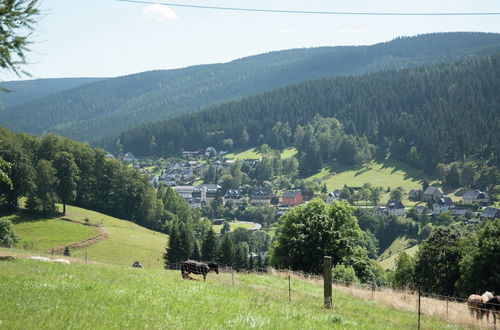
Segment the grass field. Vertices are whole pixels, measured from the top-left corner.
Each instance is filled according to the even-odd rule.
[[[421,189],[423,179],[432,182],[433,178],[425,174],[404,163],[394,160],[389,159],[382,162],[377,162],[373,161],[356,168],[343,166],[337,163],[327,166],[317,173],[306,178],[308,180],[319,179],[322,183],[326,183],[328,190],[341,189],[346,185],[352,187],[360,187],[365,183],[369,183],[375,186],[382,186],[385,190],[389,187],[392,189],[400,186],[404,188],[405,194],[403,201],[405,206],[414,205],[415,203],[408,200],[407,192],[411,189]],[[385,204],[389,197],[389,192],[382,195],[381,203]]]
[[[108,234],[108,238],[89,246],[70,251],[72,256],[81,257],[87,256],[91,261],[102,262],[123,265],[129,265],[138,260],[145,265],[159,268],[163,267],[162,255],[165,250],[167,239],[167,235],[147,229],[129,221],[122,220],[96,212],[72,206],[67,206],[67,214],[63,218],[84,222],[85,218],[89,219],[91,224],[101,224]],[[34,251],[48,251],[54,248],[83,240],[97,233],[97,228],[61,220],[57,218],[47,219],[42,217],[30,215],[22,212],[13,215],[5,216],[14,222],[15,230],[23,240],[17,247],[24,247]]]
[[[322,285],[316,285],[294,278],[291,282],[291,302],[288,301],[288,280],[278,276],[234,274],[234,285],[229,274],[209,275],[206,282],[182,280],[178,271],[169,271],[105,265],[67,265],[26,260],[0,261],[0,324],[7,329],[104,329],[145,328],[182,329],[243,329],[254,328],[277,329],[405,329],[416,328],[416,316],[414,312],[395,310],[374,301],[356,298],[345,292],[334,290],[332,298],[335,306],[333,310],[323,309]],[[422,315],[423,329],[454,329],[458,328],[432,317]]]
[[[47,251],[54,248],[83,240],[96,234],[98,228],[90,226],[86,226],[58,219],[48,218],[41,216],[28,214],[22,212],[13,214],[1,216],[0,219],[10,219],[14,224],[15,231],[21,239],[21,241],[18,246],[30,249]]]
[[[378,263],[385,269],[394,269],[395,265],[395,261],[400,251],[404,251],[411,256],[415,255],[418,249],[418,245],[415,245],[415,246],[401,250],[382,260]]]
[[[89,218],[91,223],[102,223],[109,236],[108,238],[88,247],[76,250],[71,255],[83,257],[86,252],[90,260],[123,265],[130,265],[135,261],[140,261],[143,265],[160,268],[163,266],[162,254],[165,250],[167,239],[167,235],[147,229],[129,221],[122,220],[96,212],[76,207],[67,207],[67,216],[73,219],[81,221],[86,218]]]
[[[233,221],[234,222],[229,222],[231,231],[236,229],[239,228],[249,229],[253,227],[253,225],[249,223],[245,222]],[[219,233],[222,228],[222,225],[212,225],[212,227],[215,233]]]
[[[263,155],[259,152],[257,148],[252,148],[254,149],[250,149],[242,151],[238,151],[226,154],[224,157],[230,159],[261,159]],[[291,157],[296,155],[297,151],[295,148],[288,148],[284,150],[283,150],[281,154],[281,158],[283,159]]]

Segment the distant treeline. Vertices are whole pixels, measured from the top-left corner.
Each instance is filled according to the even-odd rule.
[[[302,149],[307,155],[315,154],[303,149],[321,149],[321,140],[293,141],[292,137],[306,131],[316,116],[333,117],[339,120],[351,144],[368,151],[368,143],[376,146],[379,153],[410,162],[415,166],[430,172],[439,163],[446,163],[467,158],[487,160],[490,165],[498,166],[500,162],[499,110],[500,106],[500,53],[490,56],[475,57],[461,62],[370,74],[357,77],[352,76],[310,81],[249,97],[242,100],[209,108],[203,111],[135,129],[121,135],[120,142],[124,151],[131,151],[138,155],[172,155],[184,150],[191,150],[211,146],[222,147],[226,139],[232,139],[234,148],[246,148],[266,143],[274,147],[283,147],[293,143],[307,147]],[[281,138],[288,135],[288,141]]]

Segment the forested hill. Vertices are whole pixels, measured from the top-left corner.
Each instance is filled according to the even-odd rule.
[[[392,41],[369,46],[345,47],[328,47],[280,51],[245,58],[227,63],[197,66],[174,70],[148,72],[100,81],[8,109],[0,114],[0,123],[13,130],[37,134],[52,131],[77,140],[85,140],[103,146],[113,145],[119,133],[131,128],[191,112],[209,106],[311,79],[363,73],[454,60],[480,53],[489,54],[500,49],[500,34],[482,33],[438,33],[411,37],[398,38]]]
[[[290,139],[298,124],[306,126],[301,133],[302,142],[312,128],[308,129],[307,124],[317,115],[337,118],[344,125],[346,133],[359,137],[365,136],[381,150],[397,158],[410,161],[416,166],[428,170],[438,163],[453,161],[476,156],[499,165],[500,144],[500,53],[490,56],[479,56],[460,62],[368,74],[363,76],[351,76],[309,81],[231,102],[198,112],[129,131],[121,135],[121,141],[124,151],[131,151],[137,155],[153,154],[162,155],[174,153],[184,149],[190,150],[210,146],[221,147],[224,139],[232,139],[236,148],[253,146],[263,143],[277,145],[274,141]],[[310,138],[306,146],[321,148],[320,136],[317,141]],[[288,123],[288,128],[284,129],[278,122]]]
[[[16,81],[6,81],[0,83],[0,87],[7,89],[9,93],[0,93],[0,102],[3,107],[12,107],[12,106],[24,103],[56,93],[60,91],[77,87],[88,83],[92,83],[100,80],[104,78],[51,78],[49,79],[39,79]]]

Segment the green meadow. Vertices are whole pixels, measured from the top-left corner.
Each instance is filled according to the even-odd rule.
[[[69,251],[73,257],[86,257],[92,262],[101,262],[122,265],[130,265],[135,261],[139,261],[145,265],[158,268],[163,266],[162,254],[165,250],[168,236],[158,232],[147,229],[129,221],[122,220],[96,212],[72,206],[67,206],[67,216],[52,218],[46,218],[27,214],[23,212],[3,216],[14,221],[14,227],[22,241],[17,247],[26,248],[34,251],[47,252],[54,248],[81,241],[98,233],[96,227],[62,220],[64,218],[82,222],[88,219],[91,224],[101,224],[109,237],[89,246],[76,249]]]
[[[224,157],[228,159],[261,159],[263,155],[259,152],[258,148],[252,148],[254,149],[249,149],[241,151],[237,151],[230,153],[226,154]],[[296,155],[298,151],[294,148],[286,148],[288,149],[284,149],[281,153],[281,158],[283,159],[291,157]]]
[[[112,265],[59,264],[19,259],[15,261],[0,261],[0,326],[9,329],[120,329],[140,328],[171,329],[247,329],[252,328],[275,329],[403,329],[416,328],[417,317],[414,312],[395,310],[373,301],[356,298],[347,293],[334,290],[333,294],[334,310],[323,309],[323,289],[321,283],[312,284],[296,278],[291,279],[291,302],[288,298],[288,281],[285,277],[251,274],[235,274],[233,279],[230,273],[209,274],[206,282],[182,280],[179,271],[168,271],[156,269],[137,269]],[[423,314],[422,319],[423,329],[447,329],[458,328]]]

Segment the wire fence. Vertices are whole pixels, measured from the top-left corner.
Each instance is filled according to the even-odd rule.
[[[372,301],[397,310],[415,312],[415,328],[430,328],[429,322],[431,318],[436,318],[452,324],[473,328],[491,328],[496,329],[498,323],[500,326],[500,304],[491,303],[487,309],[484,305],[473,306],[467,305],[467,299],[410,290],[399,290],[387,287],[381,287],[371,284],[348,281],[333,278],[332,287],[338,292],[342,292],[366,301]],[[203,269],[193,269],[186,275],[186,268],[183,272],[183,263],[168,264],[167,271],[179,271],[179,278],[199,280],[203,281],[205,276],[224,285],[239,286],[250,285],[245,279],[245,275],[262,275],[278,277],[283,279],[282,289],[279,294],[293,304],[299,297],[307,294],[314,295],[295,288],[299,282],[317,286],[324,286],[323,276],[304,272],[270,268],[255,268],[251,270],[237,270],[231,267],[218,266],[218,274],[212,269],[208,269],[202,265]],[[80,251],[79,256],[64,256],[62,251],[29,251],[21,249],[0,247],[0,259],[9,256],[20,258],[41,257],[53,262],[62,259],[67,260],[71,263],[86,264],[118,264],[112,260],[102,256],[96,257],[87,252]],[[158,259],[150,260],[132,260],[126,266],[157,269],[163,265],[163,260]],[[334,300],[333,309],[342,306],[336,306]],[[321,298],[315,293],[319,303]]]

